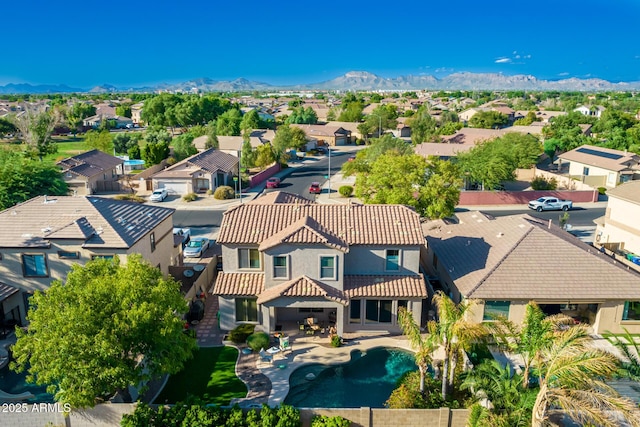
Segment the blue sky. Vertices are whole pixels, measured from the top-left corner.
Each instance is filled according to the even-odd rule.
[[[295,84],[329,80],[352,70],[363,70],[387,77],[408,74],[427,74],[439,77],[456,72],[500,72],[508,75],[530,74],[542,79],[581,78],[600,78],[612,81],[640,81],[640,46],[637,26],[640,21],[640,0],[545,0],[516,2],[503,0],[409,1],[400,2],[325,0],[321,2],[193,0],[189,1],[139,0],[94,3],[76,0],[28,0],[7,2],[2,6],[4,40],[0,64],[0,83],[64,84],[85,89],[105,82],[124,88],[165,82],[170,83],[203,77],[226,81],[240,77],[275,84]]]

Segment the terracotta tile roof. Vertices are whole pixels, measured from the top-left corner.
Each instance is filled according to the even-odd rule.
[[[460,153],[465,153],[471,150],[476,145],[474,144],[446,143],[422,143],[415,146],[414,149],[415,154],[425,157],[433,156],[444,157],[454,157]]]
[[[438,261],[464,297],[486,299],[504,299],[577,301],[602,300],[640,299],[640,276],[556,226],[548,227],[548,222],[526,215],[516,215],[491,219],[478,212],[468,212],[458,215],[460,223],[431,229],[426,238],[428,247],[438,255]]]
[[[640,181],[631,181],[627,182],[607,191],[607,196],[618,198],[636,204],[640,204]]]
[[[425,242],[421,229],[419,215],[413,210],[403,205],[333,205],[312,203],[310,204],[267,204],[263,205],[245,204],[228,209],[224,214],[217,241],[221,244],[253,244],[258,245],[302,218],[309,217],[314,220],[329,233],[343,240],[348,245],[421,245]]]
[[[638,164],[640,161],[640,156],[636,155],[635,153],[588,145],[583,145],[575,149],[567,152],[558,156],[561,160],[571,161],[612,171],[621,171],[629,169],[633,169],[640,170]]]
[[[251,296],[257,296],[264,292],[264,273],[235,273],[219,272],[213,289],[211,294],[218,295]]]
[[[19,289],[15,287],[8,285],[4,283],[0,282],[0,302],[1,302],[19,291]]]
[[[249,202],[251,204],[272,204],[276,203],[293,204],[311,204],[315,202],[296,194],[292,194],[287,192],[281,191],[270,191],[272,192],[263,193],[263,195]]]
[[[85,240],[82,244],[84,248],[129,248],[174,213],[173,209],[151,205],[92,196],[82,197],[63,196],[49,197],[40,196],[0,212],[0,247],[49,247],[49,239],[67,238]]]
[[[261,304],[282,297],[301,298],[318,297],[337,302],[344,305],[348,305],[349,299],[341,290],[305,276],[302,276],[267,289],[258,296],[257,304]]]
[[[238,158],[230,154],[211,148],[181,161],[162,171],[152,176],[154,178],[186,177],[187,178],[193,175],[193,173],[203,170],[211,174],[218,172],[216,171],[230,172],[234,171],[238,164]]]
[[[387,298],[425,298],[428,296],[425,282],[422,274],[410,276],[372,275],[344,275],[344,284],[345,294],[350,298],[382,297]]]
[[[121,159],[110,155],[96,149],[89,151],[60,161],[56,164],[61,167],[64,173],[71,173],[86,177],[92,177],[96,175],[102,174],[106,171],[110,171],[125,162]]]
[[[299,124],[292,124],[291,126],[297,127],[303,130],[308,137],[332,137],[336,135],[347,135],[350,131],[345,129],[340,126],[325,125]]]
[[[311,217],[307,216],[298,220],[262,242],[259,247],[259,251],[264,251],[277,245],[286,243],[313,244],[321,244],[341,251],[345,253],[349,251],[348,245],[344,240],[328,231],[321,225]]]

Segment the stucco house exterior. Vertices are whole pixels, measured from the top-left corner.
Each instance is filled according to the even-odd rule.
[[[595,333],[623,333],[623,327],[634,333],[640,333],[640,275],[567,232],[545,221],[525,214],[493,218],[478,212],[457,213],[458,224],[445,224],[431,228],[427,233],[427,265],[432,278],[440,283],[443,290],[457,302],[463,299],[472,299],[479,301],[472,314],[472,320],[479,322],[492,320],[497,313],[503,315],[516,323],[522,322],[526,303],[535,300],[547,314],[564,313],[589,324]]]
[[[582,105],[573,110],[573,111],[578,112],[586,116],[593,116],[599,118],[600,118],[605,109],[603,106],[594,106],[590,107]]]
[[[117,256],[125,263],[129,254],[138,253],[152,265],[159,267],[164,274],[168,274],[168,267],[178,261],[174,256],[173,216],[174,210],[158,206],[91,196],[85,197],[59,196],[55,197],[40,196],[0,212],[0,319],[14,319],[20,325],[24,324],[28,296],[37,290],[46,290],[54,280],[64,280],[71,267],[76,264],[83,264],[96,257],[110,258]]]
[[[604,247],[608,250],[615,251],[624,250],[640,256],[640,204],[640,181],[633,181],[620,185],[613,189],[607,191],[608,200],[606,212],[604,216],[595,220],[597,226],[595,234],[595,238],[594,245],[598,247]],[[640,266],[636,266],[639,270]]]
[[[233,177],[238,175],[238,157],[221,151],[215,148],[211,148],[181,161],[151,176],[154,189],[166,188],[169,194],[180,195],[196,192],[205,192],[209,190],[214,190],[219,186],[226,185],[234,187]]]
[[[640,156],[634,153],[595,146],[587,145],[583,145],[575,149],[562,154],[558,156],[560,162],[569,162],[569,175],[593,187],[603,187],[612,188],[623,182],[640,179]]]
[[[59,161],[57,164],[62,170],[63,177],[68,186],[70,193],[77,195],[89,195],[103,191],[119,191],[118,180],[123,173],[123,167],[124,161],[120,158],[108,154],[96,149],[90,151]]]
[[[335,325],[338,334],[361,331],[400,332],[397,322],[398,307],[407,307],[419,322],[427,292],[423,276],[420,271],[420,250],[424,241],[418,214],[410,208],[399,205],[337,205],[319,204],[287,193],[273,192],[249,203],[229,209],[224,215],[217,241],[221,246],[225,267],[216,280],[213,293],[219,297],[221,329],[230,330],[242,323],[252,323],[267,331],[295,328],[310,316],[325,328]]]
[[[291,126],[298,127],[304,131],[308,138],[317,140],[320,145],[338,146],[352,143],[352,132],[340,126],[312,124],[292,124]]]

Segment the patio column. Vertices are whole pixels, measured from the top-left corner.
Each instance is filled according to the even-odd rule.
[[[344,330],[344,314],[346,310],[345,307],[340,304],[339,303],[336,307],[336,325],[337,333],[339,336],[343,336]]]

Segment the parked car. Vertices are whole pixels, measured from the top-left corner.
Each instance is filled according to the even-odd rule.
[[[560,210],[567,211],[572,209],[572,201],[568,200],[559,199],[554,197],[541,197],[536,200],[531,201],[528,203],[528,207],[539,212],[550,210]]]
[[[182,241],[182,244],[185,245],[189,242],[190,238],[190,229],[188,228],[173,228],[173,234],[181,237]]]
[[[165,188],[161,188],[161,189],[154,190],[150,197],[150,201],[155,202],[161,202],[165,200],[168,195],[168,193],[166,189]]]
[[[309,193],[316,194],[320,194],[322,190],[321,191],[320,183],[318,182],[312,182],[312,183],[309,188]]]
[[[184,257],[201,257],[208,248],[209,246],[209,239],[200,237],[191,239],[184,249],[183,252]]]
[[[280,179],[276,177],[272,177],[268,179],[266,184],[266,188],[278,188],[278,187],[280,184]]]
[[[356,156],[354,155],[350,156],[347,160],[347,161],[351,162],[356,160]]]

